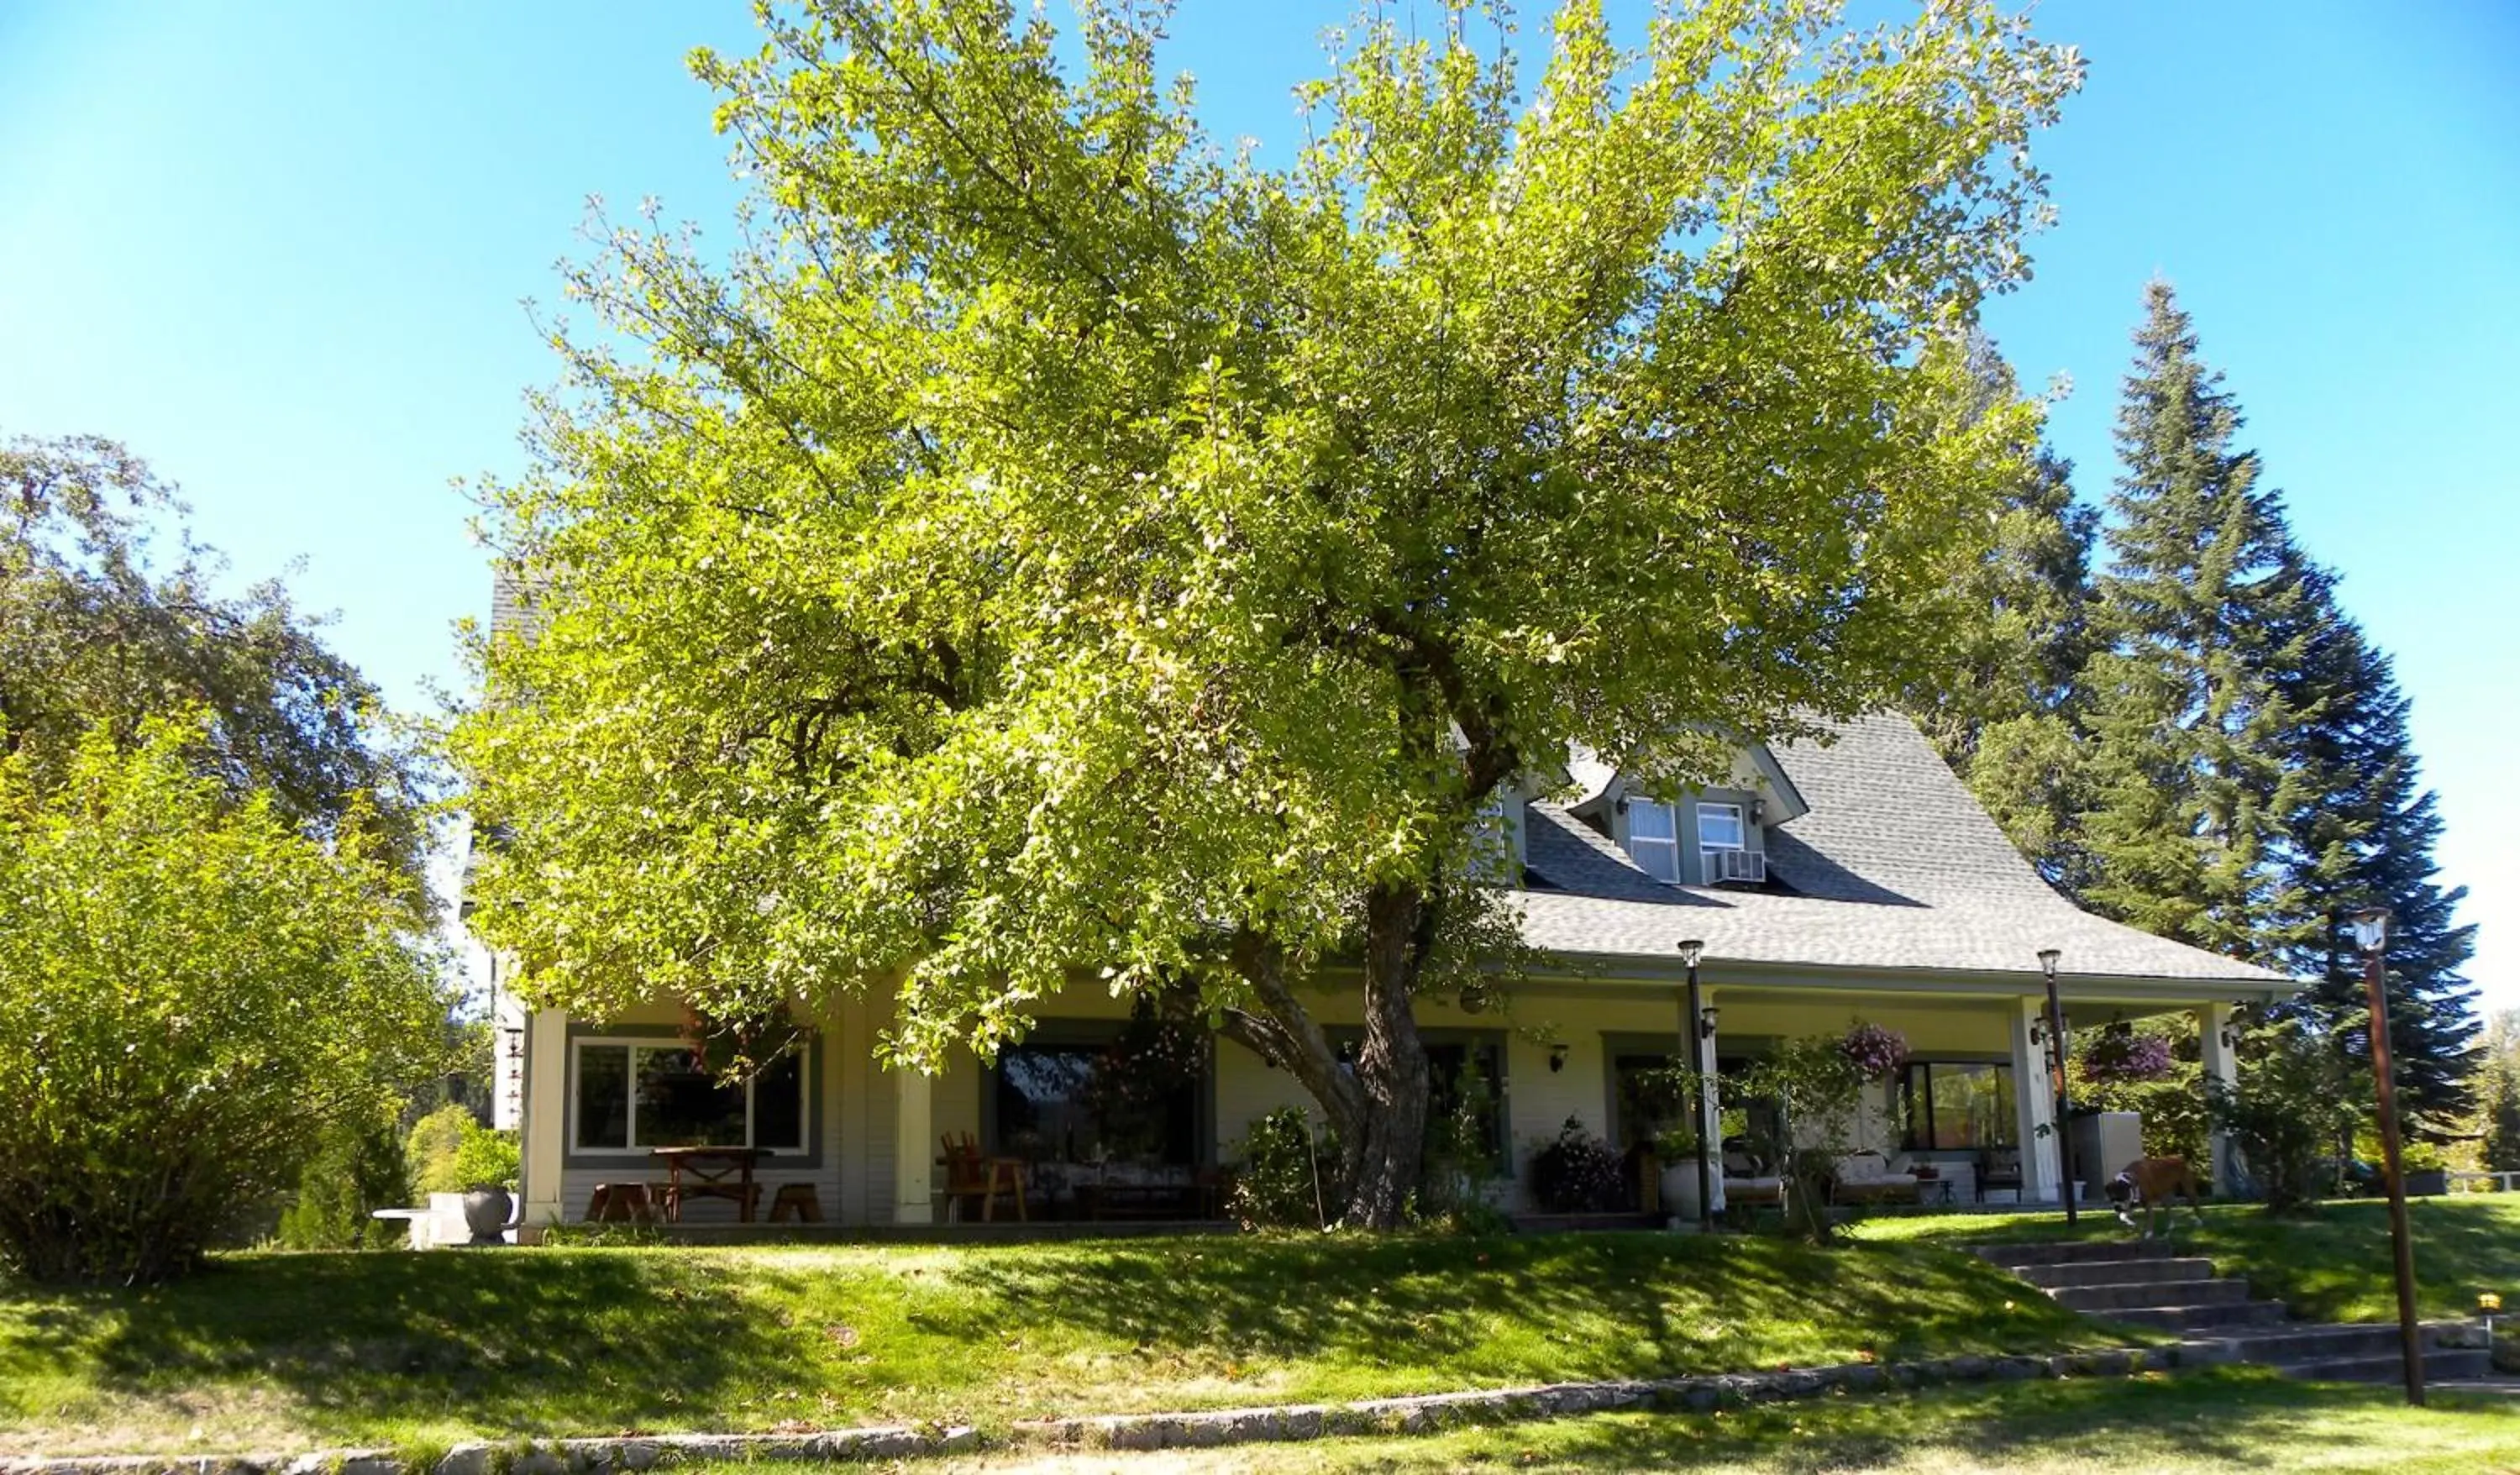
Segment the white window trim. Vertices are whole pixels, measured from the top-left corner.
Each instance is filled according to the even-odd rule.
[[[1701,850],[1740,851],[1748,848],[1747,817],[1741,804],[1728,802],[1698,802],[1696,812],[1699,846]],[[1729,812],[1738,838],[1730,844],[1708,839],[1705,821],[1709,813]]]
[[[1680,825],[1677,807],[1646,799],[1630,799],[1628,818],[1628,851],[1631,857],[1650,877],[1670,884],[1679,884],[1682,880]],[[1640,837],[1636,829],[1636,817],[1642,809],[1659,812],[1668,817],[1670,832],[1667,836]],[[1647,845],[1668,853],[1670,874],[1657,874],[1641,850]]]
[[[660,1036],[574,1036],[569,1040],[567,1112],[569,1119],[569,1155],[630,1158],[649,1156],[653,1146],[641,1143],[637,1130],[638,1102],[634,1054],[629,1084],[630,1092],[626,1115],[627,1146],[590,1146],[581,1140],[585,1118],[579,1094],[582,1054],[587,1048],[614,1049],[688,1050],[687,1042]],[[812,1069],[805,1043],[792,1048],[801,1059],[798,1074],[800,1140],[792,1144],[769,1146],[761,1150],[773,1153],[804,1154],[812,1138]],[[745,1122],[743,1147],[755,1146],[757,1078],[744,1082]]]

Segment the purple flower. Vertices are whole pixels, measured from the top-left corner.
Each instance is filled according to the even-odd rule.
[[[2169,1073],[2174,1059],[2169,1042],[2157,1036],[2109,1030],[2093,1040],[2085,1051],[2085,1069],[2095,1081],[2138,1082],[2159,1079]]]
[[[1877,1079],[1893,1075],[1905,1064],[1908,1057],[1908,1048],[1903,1036],[1894,1031],[1868,1023],[1859,1023],[1849,1030],[1841,1046],[1847,1057],[1867,1079]]]

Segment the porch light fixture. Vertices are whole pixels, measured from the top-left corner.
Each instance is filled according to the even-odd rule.
[[[1549,1058],[1549,1069],[1552,1074],[1562,1072],[1568,1055],[1568,1047],[1562,1043],[1551,1045]]]
[[[1700,1035],[1700,1039],[1713,1039],[1718,1032],[1719,1010],[1717,1006],[1707,1005],[1700,1007],[1697,1015]]]
[[[2062,951],[2053,947],[2041,950],[2036,954],[2046,980],[2048,1020],[2055,1107],[2055,1124],[2060,1146],[2061,1178],[2059,1187],[2069,1228],[2078,1224],[2078,1200],[2071,1118],[2070,1089],[2066,1073],[2068,1043],[2058,990],[2057,969]]]
[[[1699,965],[1705,944],[1701,940],[1691,939],[1679,942],[1677,948],[1685,967],[1694,969]]]

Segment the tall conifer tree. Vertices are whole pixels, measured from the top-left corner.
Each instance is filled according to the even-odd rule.
[[[2433,853],[2442,826],[2435,794],[2421,786],[2408,723],[2410,704],[2396,681],[2391,660],[2337,604],[2334,575],[2304,560],[2300,576],[2312,635],[2296,667],[2279,675],[2296,709],[2315,714],[2292,733],[2292,765],[2300,777],[2301,807],[2290,819],[2292,879],[2303,916],[2285,962],[2289,972],[2313,981],[2298,1006],[2317,1014],[2348,1055],[2367,1059],[2367,1011],[2361,960],[2348,929],[2354,912],[2374,904],[2390,909],[2391,1045],[2406,1101],[2416,1115],[2441,1120],[2466,1109],[2476,1024],[2473,990],[2460,972],[2473,952],[2474,927],[2454,919],[2464,889],[2441,886]]]
[[[1957,657],[1945,682],[1911,693],[1908,710],[2020,848],[2056,881],[2069,881],[2067,857],[2077,802],[2073,711],[2076,679],[2091,650],[2091,559],[2097,536],[2098,511],[2074,500],[2070,463],[2043,447],[2002,491],[1982,555],[1971,567],[1963,603],[1972,624],[1957,641]],[[1975,335],[1968,345],[1969,368],[1990,406],[2017,399],[2017,379],[1990,340]]]
[[[2095,623],[2101,646],[2085,671],[2090,797],[2080,841],[2084,899],[2134,925],[2228,954],[2274,962],[2302,939],[2302,918],[2287,863],[2286,822],[2305,802],[2287,739],[2301,713],[2272,673],[2294,666],[2317,633],[2275,492],[2261,485],[2258,456],[2233,446],[2241,415],[2219,376],[2199,358],[2194,328],[2166,282],[2152,282],[2115,433],[2121,462]]]

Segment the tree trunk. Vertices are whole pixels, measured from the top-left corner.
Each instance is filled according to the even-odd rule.
[[[1345,1065],[1283,976],[1283,953],[1265,936],[1246,930],[1232,951],[1236,971],[1253,991],[1258,1009],[1227,1011],[1223,1032],[1270,1062],[1287,1068],[1316,1099],[1338,1137],[1344,1205],[1338,1221],[1354,1228],[1400,1228],[1419,1189],[1428,1112],[1428,1060],[1414,1018],[1413,991],[1433,938],[1437,909],[1419,886],[1388,885],[1375,888],[1367,899],[1363,1041],[1352,1066]]]
[[[1356,1062],[1356,1079],[1368,1105],[1352,1151],[1351,1197],[1344,1223],[1356,1228],[1388,1229],[1400,1227],[1419,1187],[1428,1112],[1429,1079],[1426,1054],[1415,1021],[1412,998],[1418,973],[1430,942],[1434,916],[1421,888],[1378,885],[1368,897],[1365,970],[1365,1038]]]

